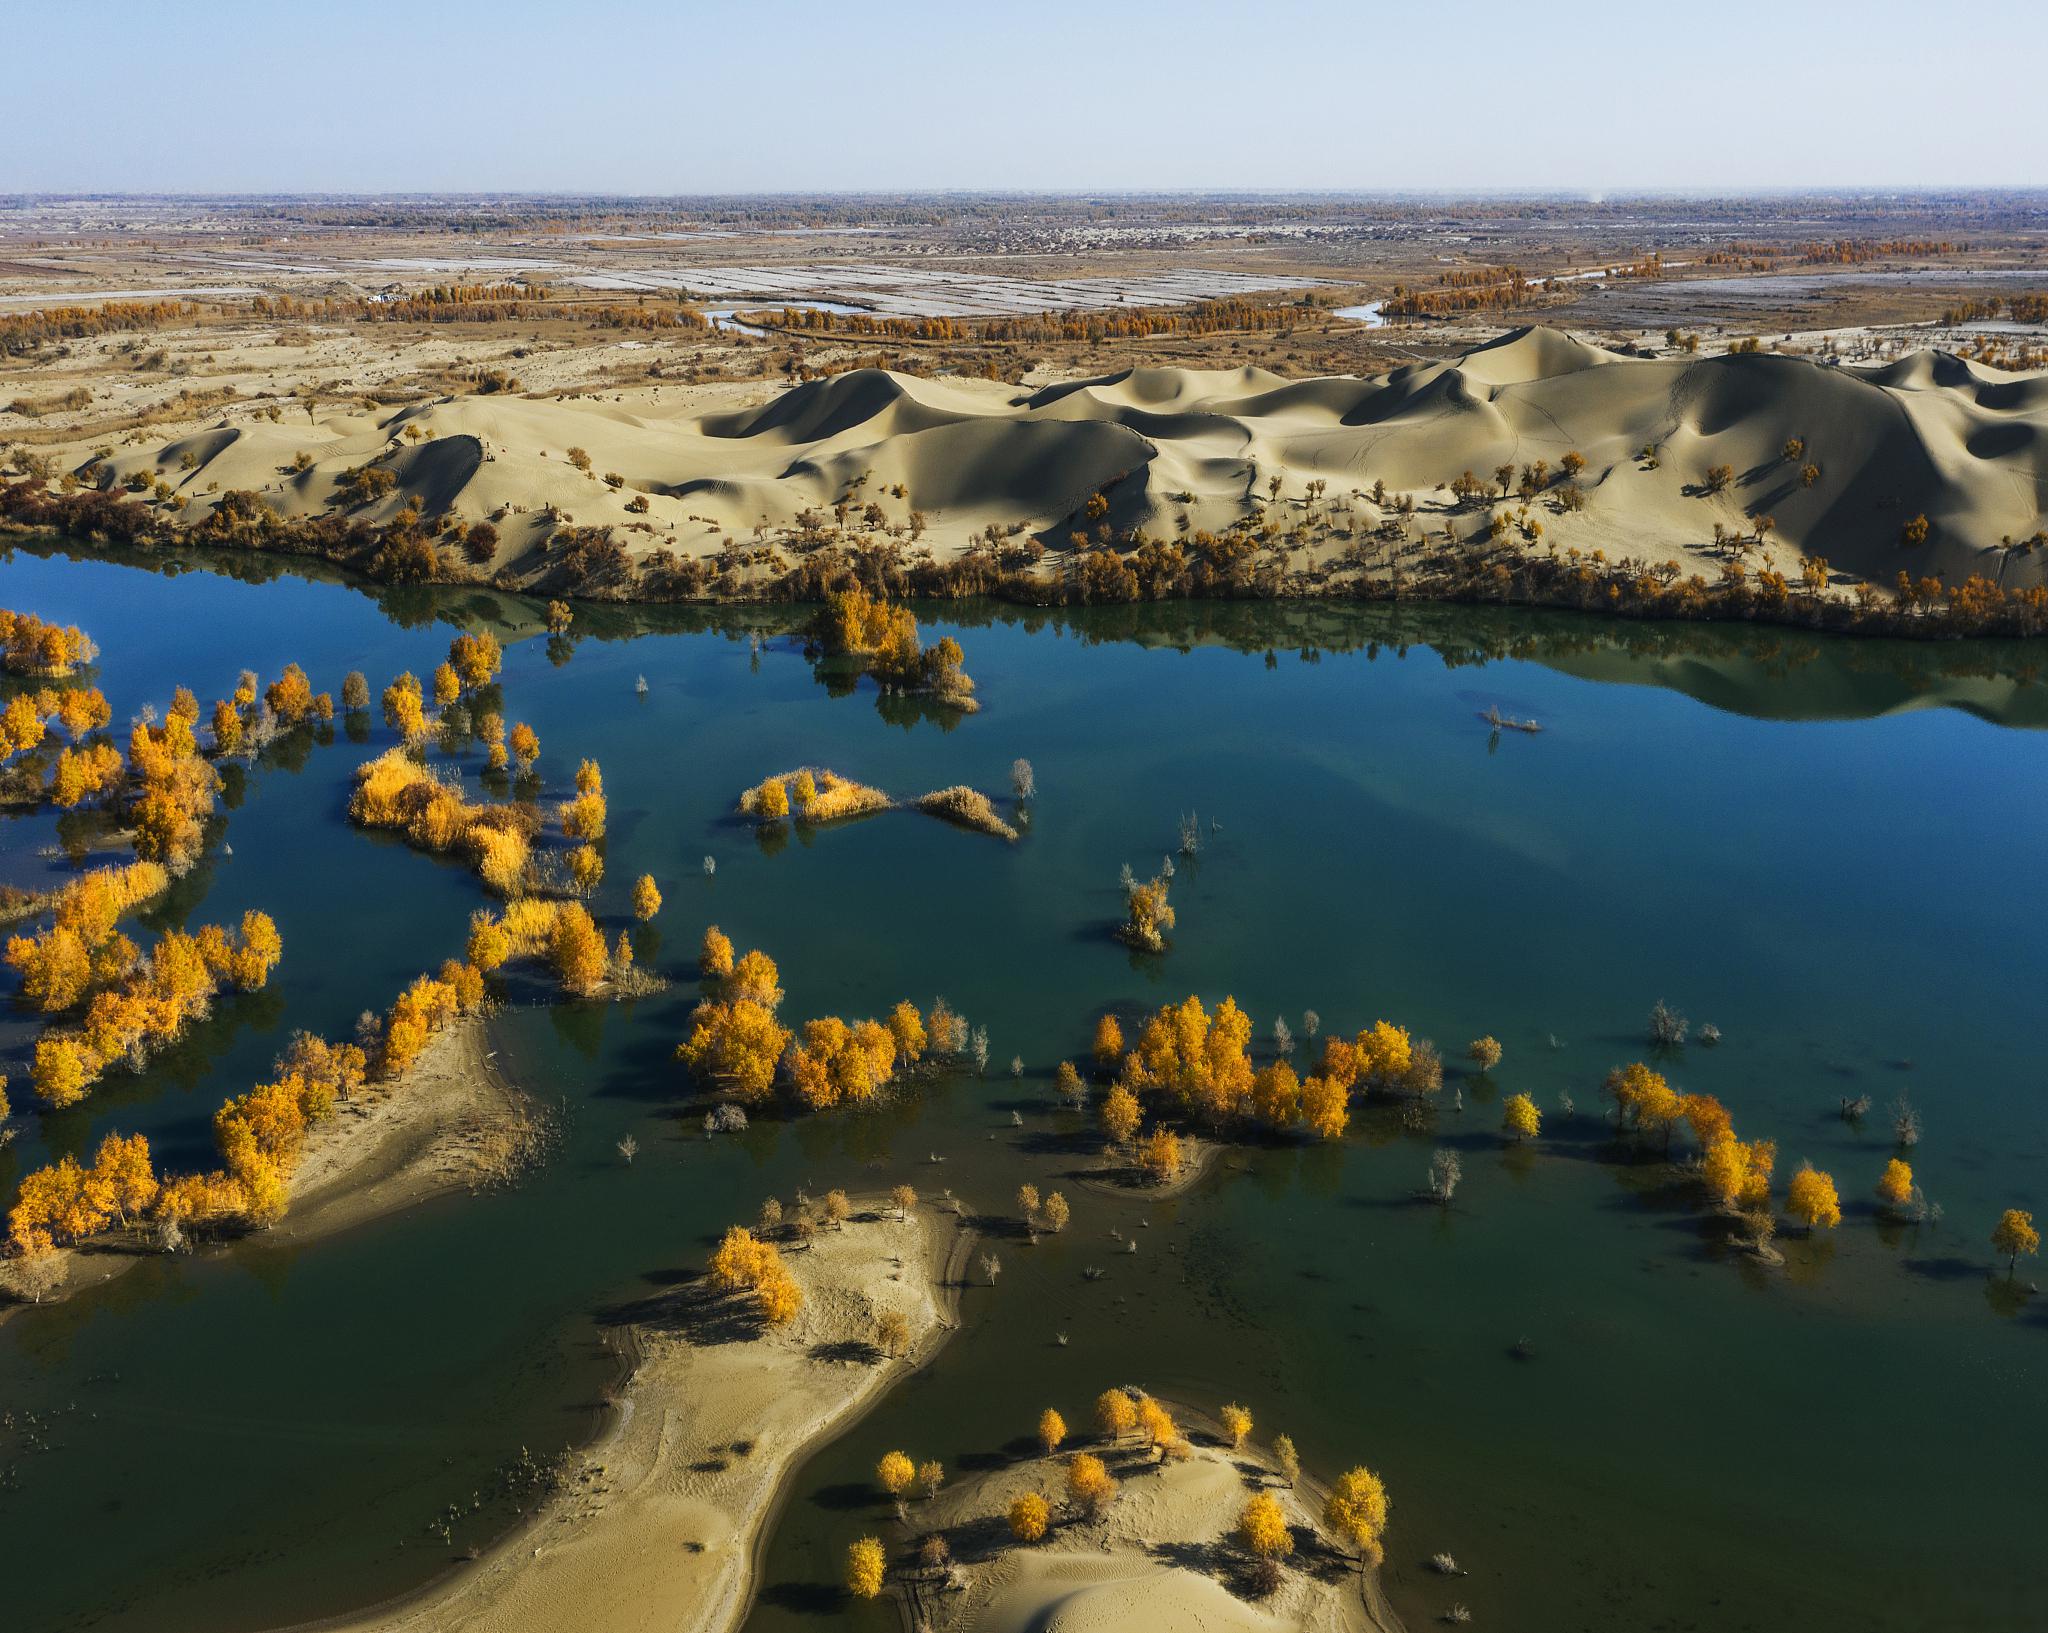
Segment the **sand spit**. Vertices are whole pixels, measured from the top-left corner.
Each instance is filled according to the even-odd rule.
[[[285,515],[340,514],[383,525],[407,508],[496,523],[497,547],[474,571],[512,586],[539,583],[552,567],[544,545],[557,526],[607,526],[635,560],[665,549],[687,558],[842,527],[945,562],[987,535],[1046,544],[1050,573],[1078,530],[1137,530],[1166,541],[1247,520],[1307,530],[1288,567],[1370,576],[1390,570],[1385,551],[1352,547],[1388,529],[1477,541],[1494,510],[1541,521],[1541,540],[1514,534],[1527,548],[1677,562],[1715,582],[1731,550],[1714,542],[1773,524],[1743,559],[1796,575],[1801,555],[1826,557],[1840,595],[1857,579],[1889,586],[1901,568],[1958,581],[1976,571],[2012,590],[2042,583],[2048,549],[2005,550],[2040,530],[2048,497],[2048,374],[2008,374],[1933,351],[1867,370],[1766,353],[1646,358],[1619,354],[1545,328],[1515,330],[1458,357],[1374,376],[1291,380],[1260,370],[1141,369],[1038,389],[864,369],[798,385],[755,407],[710,409],[678,392],[626,391],[593,400],[474,395],[305,422],[229,419],[106,460],[112,479],[160,478],[190,502],[177,525],[200,521],[227,489],[252,489]],[[384,492],[343,490],[345,473],[373,463],[395,480]],[[1457,497],[1449,486],[1469,471],[1485,491]],[[1532,495],[1519,492],[1523,469],[1548,467]],[[1901,542],[1914,517],[1927,519],[1923,542]],[[1567,454],[1584,461],[1562,496]]]
[[[436,1035],[399,1081],[371,1085],[354,1100],[337,1104],[335,1117],[314,1127],[291,1181],[289,1211],[276,1227],[241,1239],[254,1243],[304,1243],[397,1212],[441,1193],[496,1184],[516,1174],[537,1151],[544,1132],[533,1101],[499,1073],[483,1016],[458,1017]],[[59,1278],[40,1301],[48,1305],[132,1269],[152,1255],[141,1230],[54,1251]],[[0,1322],[30,1305],[0,1305]]]
[[[459,1017],[434,1036],[398,1085],[376,1085],[353,1101],[337,1104],[335,1118],[314,1127],[292,1180],[290,1209],[272,1236],[297,1239],[326,1235],[398,1211],[442,1192],[497,1184],[522,1169],[538,1146],[542,1130],[533,1101],[500,1073],[484,1016]]]
[[[931,1575],[913,1579],[913,1604],[939,1633],[1156,1633],[1195,1627],[1210,1633],[1277,1633],[1284,1628],[1329,1633],[1397,1633],[1401,1625],[1379,1594],[1375,1577],[1361,1573],[1318,1522],[1321,1493],[1307,1484],[1290,1489],[1265,1457],[1249,1446],[1234,1450],[1214,1426],[1175,1406],[1171,1409],[1192,1438],[1189,1456],[1162,1464],[1135,1444],[1076,1440],[1053,1457],[1026,1457],[914,1506],[911,1523],[919,1536],[942,1530],[959,1568],[952,1586]],[[1280,1503],[1295,1541],[1277,1592],[1259,1598],[1248,1581],[1251,1561],[1233,1536],[1244,1503],[1257,1491],[1269,1491]],[[1087,1450],[1103,1458],[1121,1486],[1105,1517],[1097,1522],[1063,1510],[1061,1494],[1068,1455]],[[1015,1542],[1004,1518],[1012,1501],[1029,1490],[1048,1497],[1056,1520],[1040,1543]]]
[[[320,1627],[352,1633],[718,1633],[738,1625],[750,1604],[760,1544],[786,1479],[814,1447],[839,1433],[941,1345],[954,1327],[963,1231],[954,1218],[920,1209],[902,1221],[878,1200],[857,1207],[845,1229],[820,1232],[813,1247],[784,1254],[806,1298],[790,1329],[763,1333],[750,1309],[694,1283],[637,1311],[631,1337],[639,1359],[612,1429],[577,1460],[578,1466],[539,1516],[462,1574],[406,1602]],[[891,1360],[872,1347],[881,1313],[903,1314],[911,1337],[903,1358]]]

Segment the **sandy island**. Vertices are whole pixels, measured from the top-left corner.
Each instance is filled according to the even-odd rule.
[[[1250,1445],[1234,1450],[1216,1426],[1180,1406],[1170,1408],[1191,1438],[1190,1456],[1162,1464],[1130,1439],[1117,1446],[1084,1436],[1051,1457],[1028,1456],[947,1490],[911,1510],[914,1533],[945,1532],[956,1567],[950,1578],[912,1571],[909,1587],[914,1613],[938,1633],[1158,1633],[1171,1629],[1200,1629],[1204,1633],[1274,1633],[1283,1628],[1325,1633],[1398,1633],[1402,1626],[1379,1591],[1376,1574],[1358,1572],[1354,1559],[1327,1535],[1319,1520],[1323,1491],[1308,1480],[1291,1489],[1264,1453]],[[1295,1541],[1278,1590],[1261,1600],[1245,1581],[1250,1560],[1232,1536],[1247,1498],[1263,1489],[1280,1501]],[[1104,1519],[1094,1522],[1061,1511],[1060,1496],[1068,1454],[1079,1449],[1103,1457],[1121,1486]],[[1042,1541],[1028,1546],[1012,1539],[1005,1517],[1012,1499],[1035,1490],[1054,1504],[1055,1522]]]
[[[814,1447],[841,1433],[895,1383],[929,1359],[957,1324],[957,1293],[971,1236],[955,1217],[922,1208],[903,1221],[879,1202],[857,1207],[845,1229],[821,1231],[811,1249],[785,1249],[785,1261],[805,1294],[803,1308],[788,1330],[762,1332],[744,1300],[713,1295],[701,1280],[647,1304],[632,1332],[636,1363],[611,1429],[580,1456],[556,1498],[473,1567],[403,1602],[318,1626],[328,1633],[645,1633],[732,1629],[749,1608],[760,1549],[788,1478]],[[901,1358],[891,1360],[873,1347],[878,1318],[890,1310],[904,1315],[911,1335]]]

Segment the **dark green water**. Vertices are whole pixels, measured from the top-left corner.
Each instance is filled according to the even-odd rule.
[[[2048,694],[2025,647],[1892,647],[1450,609],[1180,607],[1058,618],[949,608],[986,708],[951,727],[820,686],[793,644],[695,614],[586,613],[569,644],[538,635],[533,607],[488,595],[364,595],[336,583],[153,572],[20,550],[0,563],[0,603],[90,628],[118,720],[183,680],[208,699],[296,657],[321,685],[432,668],[459,619],[510,635],[505,715],[534,723],[556,788],[586,753],[602,760],[613,815],[601,915],[618,922],[631,877],[651,870],[666,896],[655,963],[682,975],[707,919],[778,957],[793,1017],[944,996],[990,1031],[992,1066],[872,1115],[798,1121],[705,1143],[668,1055],[695,995],[687,985],[632,1007],[513,1012],[497,1028],[513,1074],[561,1109],[559,1146],[517,1189],[449,1200],[317,1245],[272,1238],[141,1268],[93,1295],[0,1324],[0,1512],[12,1629],[240,1630],[332,1613],[416,1586],[512,1517],[493,1490],[507,1460],[586,1436],[614,1370],[604,1337],[631,1304],[700,1266],[717,1231],[773,1193],[910,1180],[997,1210],[1023,1178],[1068,1189],[1075,1224],[1047,1245],[999,1244],[1006,1270],[938,1361],[803,1471],[774,1537],[757,1629],[858,1623],[830,1590],[846,1539],[875,1523],[865,1473],[890,1445],[970,1471],[1055,1403],[1074,1421],[1104,1384],[1129,1381],[1207,1405],[1240,1398],[1323,1471],[1369,1461],[1395,1495],[1388,1586],[1416,1628],[1456,1596],[1490,1627],[2011,1629],[2043,1620],[2036,1541],[2048,1300],[2009,1302],[1988,1279],[1990,1221],[2007,1204],[2042,1209],[2047,1116],[2030,1026],[2048,953],[2038,852],[2048,773]],[[0,1151],[0,1191],[23,1163],[140,1127],[171,1162],[203,1160],[214,1106],[255,1079],[296,1026],[335,1032],[459,946],[479,889],[466,873],[345,826],[347,776],[389,739],[381,724],[252,769],[213,858],[150,922],[206,922],[258,904],[277,916],[287,953],[270,992],[230,1004],[176,1053]],[[1048,1090],[1105,1005],[1133,1011],[1193,992],[1350,1030],[1386,1014],[1455,1050],[1491,1031],[1508,1056],[1432,1139],[1363,1119],[1342,1148],[1244,1148],[1191,1195],[1149,1206],[1075,1189],[1093,1142]],[[1721,1258],[1689,1202],[1604,1147],[1594,1107],[1605,1069],[1642,1053],[1642,1017],[1660,996],[1726,1033],[1665,1063],[1678,1083],[1722,1095],[1742,1128],[1835,1173],[1848,1217],[1773,1275]],[[765,849],[725,817],[737,788],[797,761],[821,762],[902,793],[964,781],[997,793],[1021,753],[1041,786],[1029,839],[1014,849],[901,812]],[[1167,958],[1136,962],[1108,937],[1119,863],[1154,866],[1188,808],[1221,825],[1173,889],[1181,926]],[[1865,1202],[1890,1148],[1887,1117],[1843,1124],[1840,1097],[1908,1090],[1927,1124],[1914,1164],[1945,1220],[1913,1231],[1879,1227]],[[51,822],[0,827],[0,878],[48,876]],[[1524,1088],[1552,1114],[1535,1151],[1502,1149],[1496,1095]],[[1450,1213],[1411,1203],[1434,1143],[1461,1150],[1466,1183]],[[1492,704],[1549,729],[1492,743],[1476,712]],[[1443,1548],[1473,1571],[1452,1590],[1420,1565]],[[466,1511],[448,1547],[425,1527],[450,1504]]]

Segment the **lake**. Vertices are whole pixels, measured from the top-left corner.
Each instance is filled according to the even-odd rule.
[[[1075,1222],[1038,1246],[1004,1242],[1001,1282],[966,1293],[964,1328],[938,1359],[801,1471],[774,1532],[754,1629],[897,1626],[887,1604],[849,1613],[834,1591],[846,1542],[884,1517],[867,1472],[894,1445],[969,1472],[1055,1404],[1076,1423],[1103,1386],[1132,1382],[1207,1409],[1239,1399],[1322,1474],[1369,1462],[1394,1497],[1385,1583],[1412,1629],[1460,1599],[1483,1627],[2009,1629],[2041,1620],[2038,1501],[2048,1303],[2006,1289],[1985,1238],[2002,1207],[2047,1208],[2048,1104],[2027,1032],[2048,950],[2037,841],[2048,794],[2048,693],[2037,648],[1997,643],[1918,645],[1473,608],[1204,603],[1055,612],[973,604],[920,609],[927,635],[959,638],[984,708],[955,718],[813,674],[789,609],[582,609],[569,637],[549,638],[534,604],[481,590],[369,590],[263,558],[81,559],[52,544],[0,556],[0,604],[88,629],[117,723],[185,682],[206,702],[296,659],[320,688],[431,670],[457,628],[493,628],[505,642],[504,717],[534,725],[554,798],[586,755],[601,761],[612,813],[598,917],[616,929],[634,876],[651,871],[666,901],[641,956],[677,984],[640,1003],[511,1010],[493,1023],[502,1064],[551,1108],[560,1132],[544,1163],[510,1190],[449,1198],[325,1242],[270,1235],[141,1267],[100,1289],[0,1323],[0,1519],[12,1559],[9,1628],[236,1632],[337,1613],[415,1587],[517,1519],[520,1461],[588,1438],[617,1379],[620,1312],[703,1262],[720,1231],[773,1195],[910,1182],[1001,1213],[1022,1180],[1068,1192]],[[347,826],[351,772],[394,739],[382,725],[285,742],[231,783],[222,843],[142,922],[151,930],[272,912],[286,951],[268,990],[226,1002],[175,1050],[0,1149],[0,1196],[26,1167],[138,1128],[172,1167],[209,1161],[213,1109],[258,1079],[295,1028],[338,1034],[460,947],[482,890],[466,870]],[[1078,1188],[1099,1142],[1051,1089],[1106,1007],[1128,1017],[1191,993],[1234,996],[1256,1021],[1354,1031],[1384,1015],[1437,1040],[1451,1066],[1434,1132],[1361,1111],[1341,1146],[1236,1145],[1195,1190],[1163,1203]],[[710,921],[780,962],[787,1020],[944,997],[989,1032],[991,1059],[864,1114],[773,1121],[713,1142],[672,1054],[693,1003],[696,940]],[[1842,1189],[1839,1231],[1781,1238],[1782,1270],[1731,1254],[1669,1170],[1615,1145],[1601,1117],[1601,1077],[1647,1051],[1645,1015],[1662,998],[1723,1035],[1656,1061],[1679,1085],[1720,1095],[1743,1132],[1779,1141],[1779,1181],[1809,1158]],[[1033,761],[1039,793],[1018,846],[901,811],[766,843],[730,815],[739,789],[796,763],[824,764],[902,796],[963,781],[1002,797],[1014,757]],[[1171,950],[1139,958],[1112,939],[1122,863],[1148,875],[1176,845],[1182,813],[1196,814],[1202,850],[1177,864]],[[1926,1124],[1912,1160],[1940,1221],[1881,1224],[1871,1198],[1901,1093]],[[79,828],[36,815],[0,825],[0,881],[48,881]],[[1520,1090],[1545,1108],[1543,1137],[1517,1150],[1499,1136],[1500,1096]],[[1455,1207],[1415,1201],[1438,1146],[1463,1158]],[[29,1113],[23,1016],[0,1019],[18,1113]],[[1489,1080],[1459,1059],[1482,1032],[1506,1048]],[[1425,1567],[1441,1549],[1471,1572],[1452,1583]],[[1543,732],[1489,731],[1489,708]]]

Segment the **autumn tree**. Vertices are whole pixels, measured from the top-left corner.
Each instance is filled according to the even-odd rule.
[[[1483,1036],[1472,1041],[1468,1046],[1468,1056],[1482,1076],[1492,1071],[1501,1061],[1503,1054],[1502,1046],[1492,1036]]]
[[[633,888],[633,912],[642,923],[652,920],[658,913],[662,904],[662,898],[652,874],[643,874],[637,879]]]
[[[1105,1014],[1098,1021],[1095,1029],[1092,1051],[1098,1069],[1106,1072],[1114,1070],[1123,1053],[1124,1041],[1121,1027],[1113,1015]]]
[[[731,975],[734,965],[734,948],[730,938],[724,935],[715,924],[707,927],[701,944],[699,962],[700,971],[707,979],[718,980]]]
[[[1112,1143],[1120,1147],[1125,1145],[1133,1138],[1142,1119],[1142,1114],[1136,1096],[1126,1087],[1119,1085],[1112,1089],[1103,1102],[1099,1113],[1102,1126]]]
[[[1342,1474],[1330,1489],[1323,1508],[1325,1521],[1359,1552],[1361,1567],[1378,1564],[1383,1557],[1382,1539],[1388,1522],[1390,1504],[1383,1483],[1375,1473],[1365,1467],[1356,1467]]]
[[[876,1478],[883,1490],[891,1497],[900,1497],[909,1490],[916,1477],[916,1466],[907,1455],[899,1451],[890,1451],[881,1458],[876,1467]]]
[[[1043,1538],[1049,1526],[1050,1510],[1045,1498],[1037,1491],[1028,1491],[1015,1498],[1008,1509],[1007,1520],[1012,1535],[1020,1542],[1035,1543]]]
[[[1503,1104],[1503,1129],[1518,1141],[1535,1137],[1540,1131],[1540,1112],[1530,1096],[1525,1093],[1518,1093],[1507,1097]]]
[[[908,1212],[917,1205],[918,1197],[916,1190],[908,1183],[895,1185],[889,1192],[890,1203],[897,1208],[899,1222],[907,1219]]]
[[[1170,1183],[1180,1177],[1186,1162],[1183,1142],[1173,1131],[1156,1126],[1139,1145],[1137,1154],[1139,1165],[1148,1179],[1157,1184]]]
[[[1241,1512],[1237,1527],[1238,1540],[1254,1556],[1261,1559],[1277,1560],[1292,1552],[1293,1546],[1290,1530],[1278,1499],[1268,1492],[1258,1492],[1249,1499]]]
[[[1067,1431],[1065,1421],[1056,1409],[1048,1407],[1041,1415],[1038,1424],[1038,1435],[1043,1452],[1048,1456],[1055,1452],[1066,1437]]]
[[[1126,1391],[1113,1388],[1103,1392],[1098,1398],[1095,1407],[1095,1416],[1099,1433],[1113,1441],[1119,1441],[1135,1427],[1138,1421],[1137,1406]]]
[[[1996,1251],[2008,1257],[2008,1280],[2015,1276],[2017,1258],[2022,1255],[2032,1255],[2038,1252],[2040,1241],[2039,1233],[2034,1226],[2031,1212],[2015,1208],[2004,1210],[1991,1235],[1991,1243]]]
[[[1069,1461],[1065,1477],[1066,1497],[1071,1506],[1091,1520],[1099,1519],[1116,1495],[1118,1484],[1100,1458],[1088,1453],[1077,1453]]]
[[[1889,1209],[1896,1211],[1906,1211],[1912,1204],[1914,1196],[1914,1178],[1910,1165],[1902,1159],[1895,1157],[1888,1161],[1877,1183],[1876,1193],[1880,1201]]]
[[[880,1595],[884,1587],[886,1572],[886,1556],[879,1539],[865,1535],[849,1545],[845,1578],[847,1590],[854,1597],[865,1600],[872,1600]]]
[[[1830,1176],[1803,1162],[1788,1182],[1786,1196],[1786,1211],[1810,1232],[1817,1228],[1835,1228],[1840,1224],[1841,1214],[1836,1188]]]
[[[1233,1448],[1241,1448],[1253,1428],[1253,1418],[1249,1410],[1233,1402],[1222,1407],[1219,1416],[1223,1428],[1230,1437]]]

